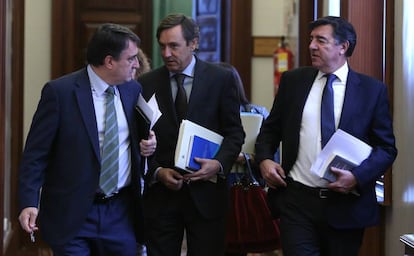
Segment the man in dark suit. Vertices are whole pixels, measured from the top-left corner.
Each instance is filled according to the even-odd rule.
[[[280,216],[280,221],[283,255],[340,255],[357,255],[361,244],[365,227],[377,224],[379,220],[379,212],[376,200],[375,187],[376,180],[391,166],[397,154],[390,113],[386,86],[381,82],[351,70],[346,59],[351,56],[356,43],[356,34],[352,25],[340,17],[325,17],[310,23],[310,50],[313,67],[307,67],[285,72],[282,76],[279,90],[268,118],[264,123],[256,143],[256,159],[260,164],[261,173],[269,187],[268,200],[274,214]],[[334,94],[332,119],[334,127],[341,129],[372,146],[372,154],[358,166],[350,170],[332,169],[338,180],[331,183],[310,172],[310,168],[321,150],[321,130],[322,94],[326,79],[325,74],[334,74],[333,89]],[[282,166],[273,161],[273,156],[280,142],[282,143]]]
[[[227,174],[241,149],[244,138],[244,134],[239,115],[239,103],[236,84],[231,73],[215,65],[200,60],[193,55],[198,45],[199,29],[196,23],[190,18],[180,14],[172,14],[162,20],[157,30],[157,38],[165,65],[137,78],[143,87],[143,95],[147,100],[155,93],[162,115],[153,128],[157,137],[157,148],[145,178],[146,184],[144,191],[144,210],[146,229],[148,237],[147,246],[148,254],[158,256],[179,255],[185,229],[188,252],[189,255],[223,255],[226,212],[228,204],[228,191],[223,177]],[[174,157],[180,123],[183,117],[222,135],[224,140],[214,159],[196,159],[202,167],[192,174],[175,168]],[[184,116],[176,116],[177,83],[174,76],[179,73],[186,74],[183,84],[188,105]],[[215,183],[209,180],[217,178]]]
[[[140,192],[141,162],[137,116],[134,108],[141,90],[140,86],[133,78],[134,69],[139,67],[137,56],[140,38],[127,28],[114,24],[104,24],[97,29],[88,44],[87,53],[88,67],[49,82],[44,86],[39,104],[33,118],[23,154],[19,177],[19,201],[21,212],[19,218],[22,228],[27,232],[32,233],[38,230],[36,220],[39,213],[39,229],[43,238],[52,248],[54,255],[118,255],[133,256],[137,255],[136,236],[143,230],[138,230],[142,214]],[[114,159],[108,162],[114,166],[114,185],[104,190],[103,179],[99,177],[104,165],[101,161],[104,157],[105,133],[109,128],[105,119],[106,107],[109,103],[109,88],[115,89],[112,95],[115,118],[113,123],[117,130],[114,134],[115,147],[112,147]],[[143,139],[141,151],[147,156],[154,145]]]

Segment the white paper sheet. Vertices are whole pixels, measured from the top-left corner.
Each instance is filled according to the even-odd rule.
[[[150,122],[150,124],[149,128],[152,129],[155,124],[158,120],[162,114],[160,110],[154,93],[147,103],[141,94],[140,93],[137,105]]]
[[[372,150],[372,147],[357,138],[342,130],[338,129],[333,135],[318,156],[316,160],[311,167],[311,171],[319,175],[323,172],[326,162],[330,160],[331,156],[335,154],[340,156],[358,165],[369,156]]]

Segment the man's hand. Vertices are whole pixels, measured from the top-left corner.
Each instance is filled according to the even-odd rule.
[[[288,186],[284,180],[286,178],[285,173],[282,167],[277,163],[269,159],[267,159],[263,161],[259,165],[262,176],[266,182],[266,184],[271,188],[284,187]]]
[[[149,135],[148,140],[141,140],[139,146],[140,144],[140,151],[142,156],[146,157],[150,156],[155,152],[157,143],[155,132],[151,130],[149,133]]]
[[[195,157],[194,160],[202,166],[199,170],[192,173],[186,174],[184,176],[184,181],[188,182],[199,181],[201,180],[206,181],[213,177],[214,176],[221,170],[221,166],[218,160],[214,159],[210,159],[202,158]]]
[[[29,233],[30,233],[34,232],[38,230],[38,228],[36,225],[36,221],[38,214],[38,209],[34,207],[27,207],[22,210],[18,218],[22,229]]]
[[[352,192],[356,188],[357,182],[355,176],[348,170],[343,170],[338,168],[332,167],[331,166],[331,171],[334,173],[337,178],[338,179],[334,182],[328,184],[328,188],[332,190],[340,193],[344,193],[346,194]]]
[[[176,191],[180,190],[183,184],[183,176],[179,173],[173,169],[169,168],[160,168],[157,174],[157,180],[161,182],[168,188],[172,190]]]

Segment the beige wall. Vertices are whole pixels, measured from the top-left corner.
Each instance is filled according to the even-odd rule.
[[[292,38],[297,38],[297,14],[296,16],[293,9],[294,5],[299,0],[253,0],[252,16],[252,36],[265,37],[285,36]],[[273,100],[273,92],[274,88],[273,83],[273,57],[252,57],[252,90],[251,101],[256,104],[266,106],[270,112]],[[297,52],[293,43],[291,47],[294,54]],[[278,47],[275,44],[275,49]]]
[[[24,138],[27,135],[33,114],[37,106],[38,101],[40,97],[40,91],[46,81],[47,82],[50,78],[51,60],[51,0],[25,0],[25,31],[24,36],[25,40],[24,55],[24,118]]]
[[[403,255],[403,247],[399,240],[400,235],[406,233],[414,233],[414,161],[412,147],[414,143],[414,138],[412,130],[414,126],[414,62],[413,35],[411,35],[411,43],[408,43],[409,30],[402,32],[404,17],[409,18],[408,13],[402,10],[410,10],[414,7],[411,0],[397,0],[395,11],[395,57],[394,122],[399,154],[393,168],[393,205],[387,210],[386,227],[386,256]],[[41,87],[50,79],[50,62],[51,0],[26,0],[25,27],[25,85],[24,130],[26,134],[38,101]],[[283,10],[287,11],[295,0],[253,0],[253,36],[280,36],[284,34],[290,34],[295,35],[296,31],[287,24],[292,21],[283,16]],[[252,61],[252,102],[270,108],[273,98],[272,70],[273,66],[271,58],[259,58],[255,57]]]

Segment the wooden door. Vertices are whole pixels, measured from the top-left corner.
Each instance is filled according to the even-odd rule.
[[[136,33],[142,39],[141,47],[148,56],[151,56],[152,50],[152,1],[148,0],[52,0],[52,65],[51,70],[53,79],[64,74],[72,72],[80,68],[85,66],[85,55],[87,43],[91,35],[100,24],[109,22],[113,23],[117,23],[128,27]]]

